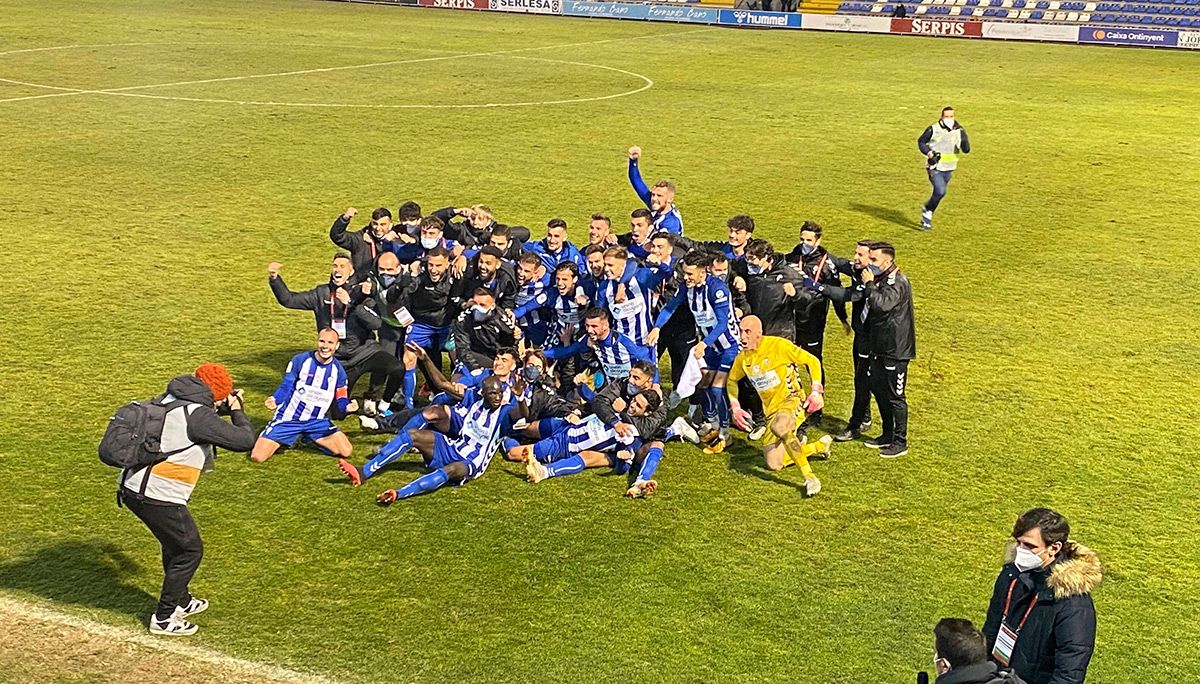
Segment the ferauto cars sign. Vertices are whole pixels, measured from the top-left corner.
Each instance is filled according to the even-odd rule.
[[[922,35],[960,37],[982,37],[982,22],[928,19],[905,19],[891,19],[891,32]]]
[[[561,0],[488,0],[488,9],[495,11],[548,14],[561,14]]]

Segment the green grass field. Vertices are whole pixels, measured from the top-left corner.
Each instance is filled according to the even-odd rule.
[[[855,442],[815,468],[826,486],[819,498],[802,500],[797,472],[767,473],[744,442],[720,458],[672,445],[660,471],[661,494],[643,503],[621,499],[623,480],[597,471],[530,487],[517,466],[497,461],[483,480],[380,510],[375,490],[407,481],[419,470],[415,458],[360,491],[349,487],[328,457],[290,451],[259,467],[228,453],[202,482],[191,505],[208,547],[194,589],[214,602],[193,642],[235,656],[358,681],[473,682],[906,682],[931,663],[931,625],[948,614],[981,621],[1012,519],[1033,504],[1059,507],[1107,565],[1095,598],[1101,626],[1089,681],[1110,684],[1200,680],[1200,521],[1195,460],[1186,440],[1197,423],[1200,287],[1193,272],[1200,178],[1198,55],[1177,52],[801,32],[719,30],[693,26],[422,10],[297,0],[0,1],[0,235],[0,319],[0,593],[133,629],[153,607],[161,577],[156,544],[136,519],[114,506],[114,472],[97,461],[94,447],[112,409],[209,359],[227,364],[247,390],[256,423],[288,357],[312,344],[312,317],[278,308],[266,287],[265,263],[279,259],[293,288],[323,281],[332,250],[327,226],[344,207],[489,203],[502,221],[535,226],[562,215],[579,238],[592,210],[623,217],[638,204],[625,179],[625,147],[643,145],[646,176],[676,178],[689,235],[720,238],[728,215],[752,213],[763,236],[790,247],[804,218],[826,225],[826,246],[845,255],[862,236],[893,240],[916,293],[919,358],[911,365],[911,455],[889,463]],[[913,139],[950,102],[973,140],[930,235],[912,230],[927,187]],[[845,416],[851,400],[849,340],[829,325],[829,415]],[[448,105],[596,99],[642,87],[639,94],[585,102],[505,108],[452,108]],[[389,65],[237,80],[211,80],[383,62]],[[346,423],[360,458],[381,441]],[[331,107],[236,104],[243,101],[427,107]],[[110,93],[75,92],[200,81]]]

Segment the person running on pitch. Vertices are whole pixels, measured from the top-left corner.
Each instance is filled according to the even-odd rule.
[[[769,430],[775,441],[762,447],[767,468],[776,472],[792,462],[797,464],[805,478],[804,494],[808,497],[816,496],[822,485],[807,462],[810,456],[828,457],[832,437],[825,435],[815,444],[808,444],[794,434],[800,418],[823,408],[822,368],[816,357],[782,338],[763,335],[761,320],[751,314],[740,321],[740,340],[742,347],[734,362],[727,379],[729,389],[736,388],[738,379],[747,377],[757,390],[763,402]],[[800,366],[807,367],[811,380],[811,392],[805,396],[799,371]]]

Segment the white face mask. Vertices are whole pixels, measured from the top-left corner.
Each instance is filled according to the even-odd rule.
[[[1044,563],[1043,559],[1037,554],[1022,547],[1016,548],[1016,556],[1014,560],[1014,564],[1020,572],[1024,572],[1042,567]]]
[[[953,129],[955,122],[955,118],[943,118],[942,122],[948,129]]]
[[[437,246],[440,241],[438,238],[428,238],[422,237],[420,240],[421,246],[425,249],[432,249]]]

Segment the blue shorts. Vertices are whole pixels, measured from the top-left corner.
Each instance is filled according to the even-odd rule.
[[[444,348],[447,341],[450,337],[451,330],[449,326],[439,327],[429,325],[415,320],[406,336],[406,342],[414,344],[422,348],[439,350]]]
[[[327,418],[321,418],[312,420],[300,421],[273,421],[267,425],[260,436],[285,446],[291,446],[302,437],[315,441],[330,436],[340,430]]]
[[[538,462],[545,464],[551,463],[569,456],[568,450],[569,444],[567,429],[563,429],[557,433],[537,442],[533,446],[533,455]]]
[[[454,463],[463,463],[467,468],[467,474],[463,479],[451,481],[452,484],[459,485],[476,478],[482,474],[476,463],[461,456],[452,441],[454,438],[438,433],[434,433],[434,447],[432,456],[427,465],[430,469],[437,469],[446,467]]]
[[[706,347],[703,356],[703,366],[705,370],[715,371],[728,373],[730,371],[739,351],[738,346],[732,346],[721,353],[712,347]]]

